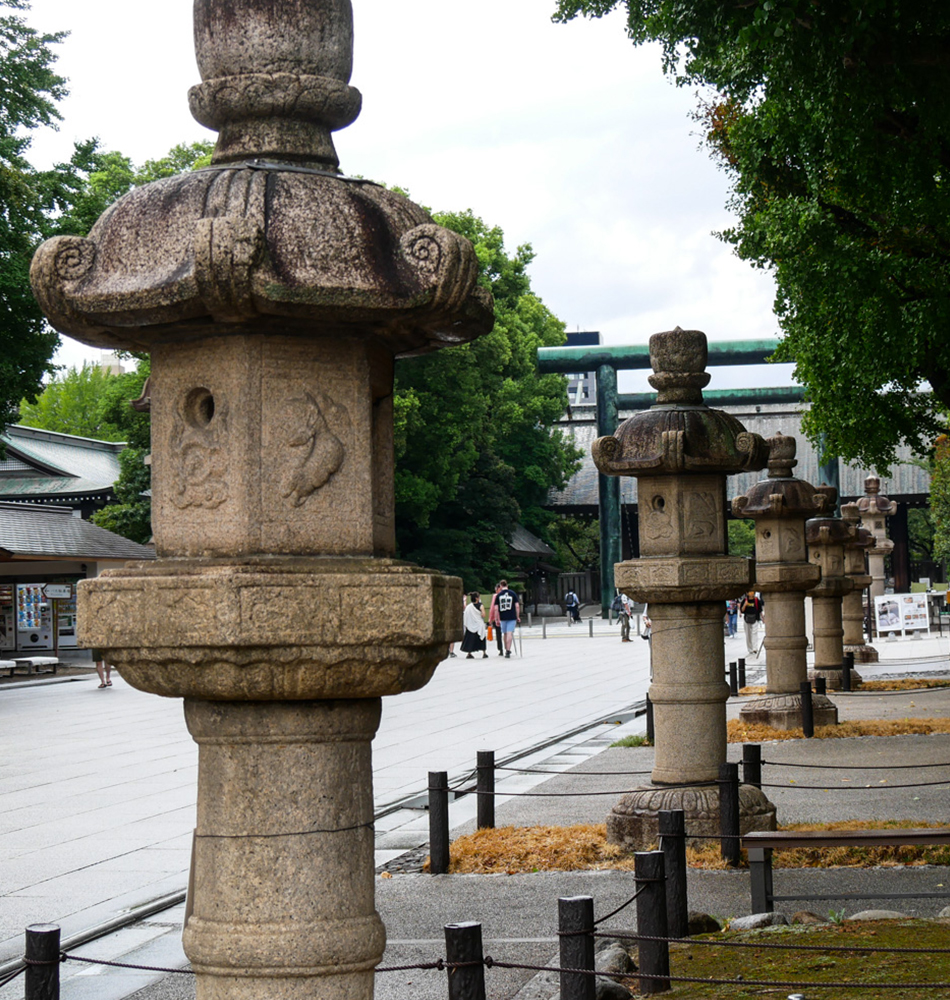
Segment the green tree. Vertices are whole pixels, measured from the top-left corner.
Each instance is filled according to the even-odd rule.
[[[493,331],[473,343],[397,363],[395,405],[397,539],[402,557],[464,577],[466,588],[485,587],[512,569],[506,544],[518,523],[545,539],[554,516],[544,509],[549,488],[563,486],[574,471],[579,454],[554,425],[566,407],[566,382],[562,376],[536,374],[536,348],[564,343],[563,325],[531,291],[527,269],[534,255],[527,244],[508,254],[501,228],[488,226],[471,212],[436,214],[435,221],[471,239],[480,263],[480,281],[495,297],[496,322]]]
[[[110,441],[124,440],[122,432],[105,411],[103,405],[104,392],[118,378],[97,365],[87,364],[80,368],[73,367],[53,378],[33,403],[23,399],[20,405],[20,424],[58,432]]]
[[[950,185],[946,184],[950,155],[950,8],[924,0],[766,0],[729,4],[716,0],[559,0],[555,20],[598,15],[625,6],[628,34],[636,45],[655,40],[662,46],[664,67],[680,84],[710,86],[717,94],[701,110],[711,149],[732,178],[737,225],[720,235],[754,266],[771,270],[777,282],[776,311],[784,338],[775,359],[792,360],[814,406],[804,420],[810,438],[825,434],[828,454],[863,460],[883,471],[895,458],[895,446],[903,440],[925,453],[938,429],[938,408],[950,406]]]
[[[116,503],[107,506],[93,515],[91,519],[95,524],[143,544],[151,539],[150,465],[145,464],[150,451],[150,419],[148,413],[142,413],[132,408],[131,401],[139,398],[150,373],[150,359],[145,357],[138,360],[135,371],[111,376],[105,385],[100,401],[100,409],[104,423],[114,427],[128,446],[119,455],[120,474],[115,484]]]
[[[729,519],[727,523],[728,539],[728,551],[731,556],[753,557],[755,553],[755,525],[753,519]]]
[[[52,370],[50,360],[59,340],[57,334],[48,328],[31,293],[28,278],[31,258],[36,245],[51,232],[52,221],[46,213],[41,188],[45,176],[37,173],[26,159],[31,133],[38,128],[53,125],[59,116],[55,103],[65,95],[65,81],[54,72],[52,46],[62,41],[63,34],[39,34],[13,12],[30,8],[24,0],[0,0],[0,427],[15,420],[18,400],[37,391],[44,376]]]

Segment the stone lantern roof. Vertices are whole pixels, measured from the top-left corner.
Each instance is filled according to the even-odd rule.
[[[103,215],[86,238],[63,236],[45,242],[34,257],[30,282],[53,327],[93,346],[149,351],[157,343],[222,334],[268,331],[339,334],[375,335],[395,356],[409,355],[467,341],[492,329],[491,295],[477,285],[478,263],[469,241],[437,225],[423,208],[378,184],[340,175],[331,132],[356,120],[362,97],[349,83],[352,58],[352,15],[349,0],[294,0],[278,5],[271,0],[247,0],[238,7],[230,3],[198,3],[195,16],[196,55],[203,82],[190,91],[191,112],[201,123],[220,131],[211,167],[164,179],[129,192]]]
[[[763,468],[768,458],[768,446],[759,435],[749,433],[738,420],[726,412],[708,407],[703,403],[702,388],[708,384],[710,376],[705,370],[708,357],[706,335],[700,331],[685,331],[678,327],[671,331],[653,335],[648,342],[653,373],[648,380],[657,392],[656,405],[625,420],[613,436],[597,439],[592,446],[593,459],[601,474],[616,476],[652,476],[694,474],[731,474]]]
[[[803,519],[820,514],[828,509],[828,495],[820,488],[816,488],[807,482],[792,476],[791,471],[796,464],[796,439],[791,436],[778,434],[766,440],[769,446],[768,474],[766,478],[753,485],[744,495],[733,499],[732,506],[734,517],[782,517]]]
[[[859,512],[862,517],[886,515],[892,515],[896,512],[897,504],[885,496],[880,496],[880,479],[874,475],[865,479],[864,484],[866,495],[855,500]]]

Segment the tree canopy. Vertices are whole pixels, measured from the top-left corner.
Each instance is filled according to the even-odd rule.
[[[803,425],[814,441],[824,434],[826,454],[864,461],[883,470],[895,459],[895,446],[904,440],[924,452],[939,428],[938,410],[950,407],[950,280],[950,186],[944,176],[950,166],[950,8],[924,0],[757,0],[728,4],[713,0],[558,0],[555,20],[601,15],[625,6],[628,33],[635,45],[654,40],[662,45],[664,69],[681,84],[709,86],[715,94],[700,109],[710,148],[732,177],[737,225],[720,235],[754,266],[771,269],[777,282],[776,312],[784,337],[775,360],[791,360],[813,406]]]
[[[31,292],[28,277],[33,250],[50,233],[54,223],[46,210],[48,202],[47,189],[54,182],[49,172],[36,172],[26,159],[31,131],[42,126],[52,126],[59,117],[55,103],[65,95],[65,81],[55,73],[52,47],[63,39],[62,34],[39,34],[12,11],[29,9],[24,0],[0,0],[0,427],[15,420],[17,405],[22,397],[37,392],[43,377],[51,370],[50,359],[58,343],[58,335],[47,326]]]
[[[579,453],[554,426],[566,407],[566,382],[563,376],[536,373],[536,348],[564,343],[564,326],[531,291],[527,268],[535,254],[527,244],[508,254],[500,227],[490,227],[470,212],[435,214],[435,221],[471,239],[480,263],[480,281],[495,297],[496,323],[492,332],[472,343],[397,363],[395,402],[397,540],[401,557],[463,577],[467,589],[486,588],[513,569],[506,544],[517,523],[546,538],[552,515],[543,508],[550,487],[563,487],[575,468]]]

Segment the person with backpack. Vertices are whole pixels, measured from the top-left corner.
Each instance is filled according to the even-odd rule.
[[[738,611],[742,616],[748,657],[753,658],[757,656],[758,646],[756,639],[757,626],[762,618],[763,606],[762,600],[754,591],[750,590],[740,599]]]
[[[565,596],[565,604],[568,616],[568,625],[579,622],[580,618],[579,609],[579,598],[572,589]]]

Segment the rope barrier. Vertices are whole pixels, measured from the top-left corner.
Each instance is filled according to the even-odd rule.
[[[194,970],[164,967],[144,966],[90,958],[61,953],[60,962],[73,961],[87,964],[120,968],[145,971],[176,974],[195,975]],[[52,963],[30,963],[34,964],[54,964]]]
[[[508,767],[502,767],[496,766],[495,770],[509,771],[518,773],[529,774],[550,775],[554,776],[564,774],[590,776],[633,776],[653,773],[651,769],[635,771],[581,771],[577,770],[561,771],[549,771],[533,769],[523,769]]]
[[[870,789],[895,790],[923,787],[943,786],[950,785],[950,778],[939,781],[902,784],[885,784],[881,783],[870,785],[852,785],[816,786],[802,785],[794,782],[782,785],[762,783],[757,786],[761,788],[780,789],[796,788],[806,790],[838,791],[843,790],[866,790]]]
[[[809,945],[778,944],[755,942],[718,941],[709,939],[658,937],[638,934],[637,932],[616,930],[608,932],[595,932],[593,937],[614,938],[656,942],[720,947],[749,948],[759,950],[807,951],[873,954],[950,954],[950,948],[887,948],[852,946],[854,947]]]
[[[928,764],[882,765],[841,765],[771,761],[763,759],[760,764],[770,766],[809,769],[850,770],[891,770],[932,768],[936,767],[945,768],[950,768],[950,763]]]
[[[0,980],[0,988],[4,987],[26,971],[27,966],[25,964],[24,966],[8,975]]]
[[[465,794],[476,794],[494,797],[560,797],[573,798],[609,795],[614,796],[619,796],[645,790],[640,788],[621,790],[611,790],[587,792],[529,792],[479,791],[474,787],[465,790]],[[679,784],[665,784],[657,787],[663,790],[681,788],[715,787],[718,781],[705,781]],[[445,791],[445,789],[435,789],[430,786],[427,790]]]
[[[641,887],[637,889],[633,896],[614,910],[594,922],[595,927],[609,919],[624,909],[637,899],[640,894],[645,890],[648,884],[667,880],[665,879],[641,879],[636,881],[644,883]]]

